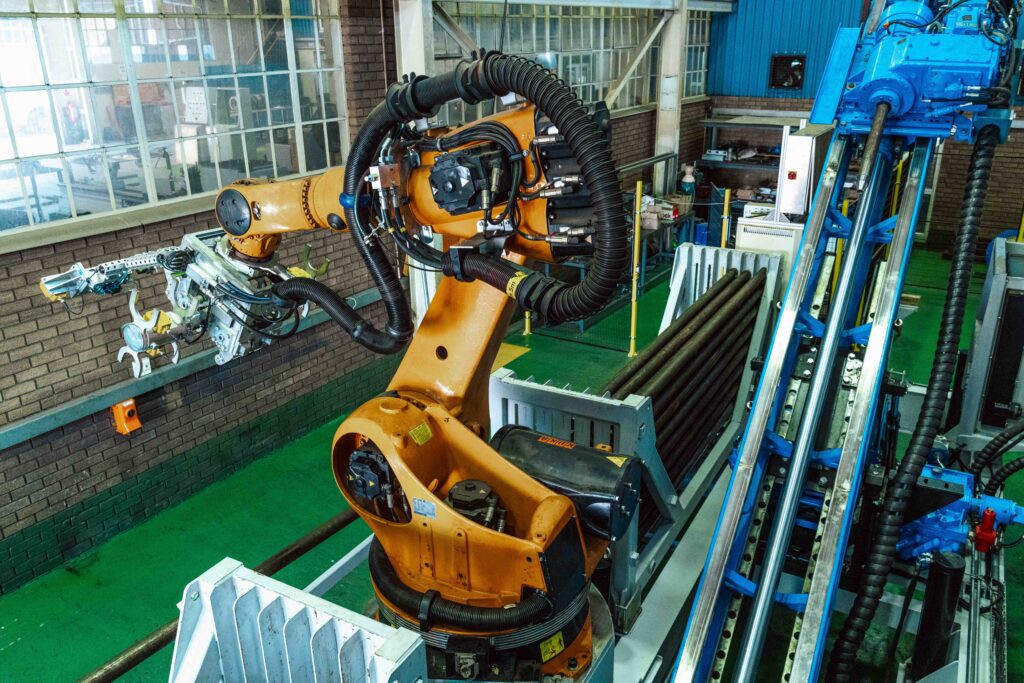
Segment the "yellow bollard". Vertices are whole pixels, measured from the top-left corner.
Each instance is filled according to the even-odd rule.
[[[628,356],[631,358],[637,355],[638,290],[641,246],[642,214],[642,191],[643,185],[642,181],[637,181],[635,201],[634,220],[634,241],[631,313],[630,343]]]
[[[526,311],[524,321],[524,336],[530,336],[532,333],[532,311]]]
[[[1021,242],[1024,243],[1024,213],[1022,213],[1021,225],[1020,226],[1017,237],[1017,242]]]
[[[730,187],[725,189],[723,212],[722,217],[721,236],[720,245],[723,249],[727,247],[728,243],[728,236],[730,228],[730,220],[731,198],[732,191]]]

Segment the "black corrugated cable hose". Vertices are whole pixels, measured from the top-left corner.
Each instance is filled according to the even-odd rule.
[[[983,449],[974,455],[969,471],[975,478],[976,483],[975,488],[980,490],[977,480],[982,471],[1009,447],[1024,433],[1024,418],[1009,424],[995,437],[988,442]]]
[[[987,495],[994,496],[1009,477],[1024,468],[1024,457],[1019,457],[1003,466],[992,475],[985,487],[985,492]]]
[[[951,269],[939,336],[930,378],[911,443],[888,489],[856,599],[833,647],[826,680],[841,682],[852,681],[857,654],[877,609],[895,559],[897,540],[914,487],[927,459],[942,423],[959,349],[965,306],[972,274],[983,208],[991,174],[996,146],[1000,140],[998,128],[988,125],[978,134],[970,164],[958,230],[954,244]]]
[[[374,538],[371,543],[369,555],[369,570],[374,584],[384,598],[406,614],[420,615],[421,620],[431,624],[435,623],[469,631],[486,632],[503,631],[525,627],[548,617],[551,613],[551,604],[542,594],[534,593],[517,604],[503,608],[491,608],[466,605],[450,601],[435,594],[429,596],[406,586],[399,578],[378,539]]]

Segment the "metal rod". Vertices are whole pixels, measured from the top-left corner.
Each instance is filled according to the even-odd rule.
[[[840,174],[845,177],[847,139],[839,136],[830,147],[821,185],[816,195],[813,209],[805,230],[800,250],[767,357],[759,386],[739,450],[739,457],[731,478],[729,493],[716,530],[716,539],[708,556],[683,643],[677,659],[673,680],[680,683],[694,680],[709,638],[731,554],[732,541],[736,537],[761,449],[773,402],[782,378],[782,371],[794,337],[798,313],[811,282],[812,267],[828,211],[832,205]]]
[[[880,102],[876,108],[871,128],[866,141],[858,179],[858,190],[863,191],[872,177],[875,164],[877,160],[879,147],[883,136],[887,118],[891,110],[891,105],[887,102]]]
[[[659,351],[675,339],[676,335],[723,289],[737,277],[739,273],[737,269],[731,269],[701,296],[697,299],[656,338],[652,343],[648,345],[605,386],[604,392],[614,394]]]
[[[868,233],[876,217],[875,206],[884,200],[889,178],[888,163],[873,163],[871,181],[860,202],[850,238],[847,242],[847,251],[825,331],[820,344],[816,367],[807,395],[796,438],[787,468],[789,472],[773,515],[772,530],[753,603],[750,609],[747,633],[740,655],[735,680],[744,683],[755,679],[761,652],[784,563],[789,551],[793,529],[805,483],[806,473],[820,425],[820,421],[835,373],[835,359],[839,350],[851,303],[856,304],[861,292],[855,291],[858,270],[871,246],[867,244]],[[881,146],[876,146],[875,157],[882,158]]]
[[[731,224],[731,196],[732,192],[731,188],[726,188],[724,194],[724,201],[721,226],[720,247],[724,249],[728,247],[728,240]]]
[[[927,142],[916,145],[912,158],[900,214],[893,233],[890,260],[886,263],[881,295],[877,307],[877,312],[864,353],[861,376],[851,409],[826,519],[820,531],[821,539],[794,657],[790,680],[816,680],[829,628],[829,619],[844,556],[842,552],[851,521],[847,513],[851,502],[856,500],[863,455],[868,445],[865,439],[871,420],[875,413],[879,390],[885,372],[888,347],[893,325],[898,314],[902,278],[913,247],[915,226],[919,216],[925,176],[935,143]]]
[[[79,683],[96,683],[113,681],[137,666],[173,641],[177,630],[178,618],[175,618],[126,649],[103,665],[81,679]],[[253,571],[267,575],[271,575],[281,570],[346,527],[358,518],[353,509],[349,508],[282,549],[259,564]]]
[[[636,184],[635,194],[632,279],[630,338],[628,357],[633,358],[637,356],[637,336],[638,300],[639,275],[641,250],[643,181],[639,179]]]
[[[622,399],[633,393],[638,393],[659,368],[663,367],[692,337],[698,333],[715,314],[715,310],[733,297],[750,278],[750,273],[744,272],[715,295],[684,327],[677,336],[656,353],[647,364],[637,370],[629,380],[614,394],[616,398]]]

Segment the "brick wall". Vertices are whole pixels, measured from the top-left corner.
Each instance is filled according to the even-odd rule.
[[[795,98],[762,98],[712,95],[714,109],[746,109],[760,111],[786,111],[809,112],[814,104],[813,99]]]
[[[711,100],[706,100],[682,105],[680,112],[680,158],[683,163],[691,162],[699,158],[704,150],[705,130],[701,122],[709,117],[711,109]]]
[[[398,361],[379,358],[355,344],[333,324],[325,324],[223,367],[211,368],[136,398],[143,429],[127,437],[115,434],[107,409],[0,452],[0,593],[13,588],[123,530],[373,395],[384,387]],[[130,367],[116,363],[121,321],[128,319],[127,292],[107,297],[89,296],[70,303],[71,312],[42,298],[37,285],[41,276],[66,270],[72,263],[96,264],[179,242],[184,234],[216,226],[212,211],[203,213],[0,256],[0,423],[1,427],[130,378]],[[385,88],[382,74],[394,72],[393,24],[388,11],[382,29],[380,0],[342,0],[341,8],[350,120],[356,127]],[[284,262],[298,264],[304,244],[312,244],[314,260],[331,259],[331,270],[325,281],[343,295],[363,290],[373,283],[347,237],[319,231],[287,238],[280,252]],[[140,307],[164,307],[164,278],[160,274],[143,277],[140,288]],[[376,303],[364,312],[381,325],[383,307]],[[183,350],[186,355],[211,346],[207,339]]]
[[[654,155],[657,111],[651,110],[612,119],[612,157],[617,166],[645,159]],[[624,188],[633,188],[638,178],[648,182],[652,177],[652,169],[649,167],[634,173],[621,175],[620,180]]]
[[[1024,131],[1014,129],[1010,141],[997,148],[991,181],[982,218],[981,247],[986,246],[989,241],[1005,230],[1017,229],[1020,224],[1024,200],[1020,187],[1020,179],[1024,172]],[[972,147],[961,143],[947,143],[944,147],[938,186],[929,234],[929,245],[943,249],[950,247],[957,227]]]

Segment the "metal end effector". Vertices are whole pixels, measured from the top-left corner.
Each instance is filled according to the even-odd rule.
[[[151,373],[153,360],[160,357],[176,364],[181,356],[181,347],[195,343],[207,335],[219,349],[215,362],[222,364],[293,334],[309,306],[283,300],[273,293],[273,285],[295,277],[315,279],[327,273],[328,261],[315,268],[310,262],[308,246],[305,252],[304,266],[287,268],[277,263],[276,257],[257,263],[248,262],[233,252],[222,230],[211,230],[184,236],[180,246],[168,247],[89,267],[77,262],[67,271],[42,278],[39,284],[43,294],[53,302],[64,302],[86,294],[114,295],[127,288],[130,292],[128,304],[131,321],[120,328],[124,344],[117,354],[118,361],[130,358],[134,377]],[[165,294],[170,305],[167,309],[139,310],[136,277],[162,271],[166,280]]]

